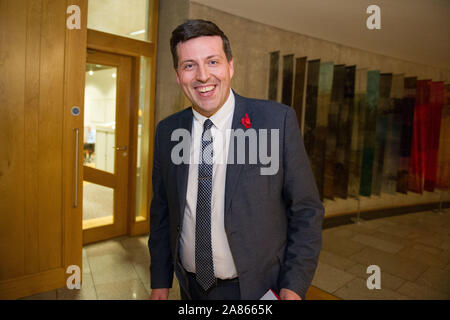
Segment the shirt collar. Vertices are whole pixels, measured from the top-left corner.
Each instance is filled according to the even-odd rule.
[[[230,93],[226,101],[222,107],[218,111],[208,118],[213,122],[214,126],[220,130],[223,129],[226,123],[229,116],[233,113],[235,105],[235,98],[232,90],[230,88]],[[207,118],[192,108],[194,119],[202,124],[202,127],[204,122]]]

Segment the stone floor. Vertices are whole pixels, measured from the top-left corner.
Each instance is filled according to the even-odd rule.
[[[430,211],[401,215],[380,219],[365,221],[359,224],[346,225],[323,230],[323,245],[317,270],[312,285],[342,299],[450,299],[450,212],[448,208],[442,215]],[[25,298],[26,299],[148,299],[150,291],[149,284],[149,256],[147,246],[147,236],[133,238],[123,237],[85,246],[83,250],[83,284],[81,290],[60,289]],[[369,265],[379,265],[381,276],[381,289],[368,290],[366,282],[371,275],[366,272]],[[178,283],[174,280],[174,287],[170,294],[170,299],[179,299]]]

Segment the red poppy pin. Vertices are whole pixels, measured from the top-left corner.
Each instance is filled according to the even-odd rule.
[[[251,123],[248,115],[247,113],[244,115],[246,116],[241,119],[241,122],[247,130],[249,128],[251,127]]]

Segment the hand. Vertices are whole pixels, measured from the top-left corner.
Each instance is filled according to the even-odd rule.
[[[280,296],[281,300],[302,300],[302,299],[298,294],[291,290],[284,288],[280,290]]]
[[[167,288],[161,288],[159,289],[152,289],[151,292],[150,296],[150,300],[168,300],[169,293],[169,289]]]

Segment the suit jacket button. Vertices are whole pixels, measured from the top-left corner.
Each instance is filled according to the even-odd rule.
[[[180,226],[177,226],[177,230],[176,228],[177,232],[180,232]]]

